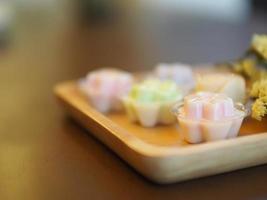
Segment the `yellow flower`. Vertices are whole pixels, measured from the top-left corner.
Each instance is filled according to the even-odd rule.
[[[258,98],[255,102],[252,107],[252,117],[258,120],[262,120],[262,116],[263,118],[267,113],[267,96],[259,98]]]
[[[250,92],[250,96],[255,98],[259,97],[263,97],[267,96],[267,79],[264,79],[257,81],[254,83]]]
[[[261,82],[257,81],[253,84],[251,91],[250,92],[250,96],[256,98],[259,96],[260,84],[260,83]]]
[[[255,34],[252,39],[252,43],[251,44],[253,49],[258,53],[266,60],[267,60],[267,35],[257,35]]]

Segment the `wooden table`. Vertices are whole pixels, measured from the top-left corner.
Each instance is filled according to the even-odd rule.
[[[174,199],[267,199],[267,166],[261,166],[220,175],[164,186],[154,184],[148,181],[137,173],[129,166],[72,120],[66,117],[53,97],[52,88],[58,82],[69,79],[75,79],[84,75],[90,69],[102,66],[116,66],[131,70],[146,69],[161,61],[169,62],[180,61],[193,63],[210,62],[236,57],[247,47],[252,31],[266,31],[263,18],[252,19],[246,23],[232,24],[212,22],[198,22],[182,23],[174,21],[156,24],[146,24],[138,20],[129,22],[123,21],[116,21],[110,24],[94,25],[83,25],[60,18],[55,20],[41,16],[41,17],[21,19],[16,24],[12,41],[8,49],[0,51],[0,89],[1,93],[0,126],[0,199],[22,200],[41,199]]]

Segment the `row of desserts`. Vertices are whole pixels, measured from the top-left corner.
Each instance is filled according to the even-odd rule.
[[[101,69],[88,73],[87,77],[80,82],[80,87],[87,96],[94,107],[101,112],[119,111],[124,108],[130,121],[134,123],[138,123],[145,127],[152,127],[158,124],[162,124],[166,125],[175,123],[176,119],[178,120],[183,138],[190,143],[195,143],[230,138],[236,136],[246,113],[241,103],[244,103],[246,89],[244,80],[241,76],[229,73],[194,73],[191,67],[187,65],[178,63],[174,64],[160,64],[142,80],[138,81],[131,73],[115,69]]]

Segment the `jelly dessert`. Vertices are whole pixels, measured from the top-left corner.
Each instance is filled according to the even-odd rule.
[[[132,122],[140,122],[140,124],[146,127],[154,127],[157,123],[164,124],[170,124],[175,122],[175,118],[171,112],[171,108],[174,102],[182,99],[182,94],[174,81],[161,81],[157,79],[149,79],[139,84],[135,84],[132,88],[128,96],[123,99],[124,104],[127,114],[129,118]]]
[[[133,78],[130,73],[114,69],[103,69],[95,71],[88,73],[85,79],[80,82],[80,87],[88,97],[91,103],[95,108],[101,112],[107,112],[113,110],[118,110],[122,109],[122,104],[121,100],[122,96],[127,95],[131,87],[133,82]]]
[[[156,76],[157,77],[162,80],[171,80],[175,81],[177,85],[186,92],[187,92],[194,88],[195,84],[193,72],[190,66],[186,65],[187,64],[178,63],[170,64],[162,63],[155,67],[155,69],[154,72]]]
[[[190,143],[198,143],[206,141],[223,140],[221,139],[233,138],[237,136],[241,125],[243,120],[246,115],[246,111],[242,105],[243,104],[234,104],[233,100],[224,94],[216,93],[204,92],[201,92],[184,97],[184,103],[179,105],[174,106],[174,112],[177,117],[181,131],[184,140]]]
[[[205,91],[219,93],[223,93],[227,95],[228,97],[232,98],[234,102],[239,102],[244,103],[246,96],[246,87],[244,78],[242,76],[230,73],[210,73],[206,74],[203,74],[198,76],[197,80],[196,89],[198,91]]]

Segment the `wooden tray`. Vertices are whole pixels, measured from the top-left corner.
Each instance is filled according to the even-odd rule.
[[[251,119],[246,119],[243,124],[240,131],[239,137],[233,139],[194,145],[187,144],[181,140],[177,129],[177,125],[167,126],[159,126],[155,128],[144,128],[136,124],[130,123],[124,113],[116,113],[105,115],[101,114],[90,106],[86,98],[79,90],[76,82],[66,82],[55,87],[55,93],[67,112],[86,128],[97,138],[108,146],[133,167],[147,178],[158,183],[171,183],[226,172],[267,163],[267,132],[267,121],[258,122]]]

